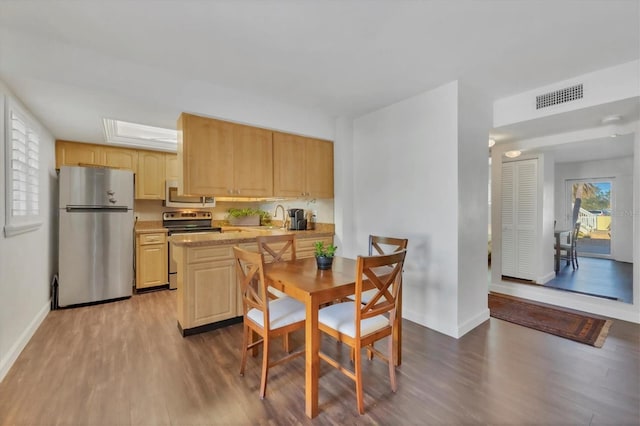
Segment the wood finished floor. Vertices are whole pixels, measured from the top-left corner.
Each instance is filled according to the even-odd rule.
[[[606,259],[578,256],[579,267],[575,270],[563,260],[558,274],[550,281],[543,286],[569,291],[613,299],[628,303],[633,303],[633,264]]]
[[[398,393],[391,393],[386,366],[380,361],[364,362],[365,416],[357,415],[353,382],[328,365],[321,364],[319,416],[311,422],[304,414],[304,358],[271,369],[266,400],[258,399],[260,357],[249,359],[245,377],[239,377],[241,325],[183,338],[179,335],[174,317],[175,292],[161,291],[135,296],[129,300],[50,313],[0,385],[0,425],[190,425],[385,424],[521,424],[636,425],[640,423],[640,325],[615,320],[603,348],[599,349],[491,318],[458,341],[405,320],[403,364],[398,369]],[[348,360],[348,350],[326,339],[322,349]],[[282,346],[276,343],[273,354],[279,355]],[[302,342],[303,335],[294,335],[294,342]]]

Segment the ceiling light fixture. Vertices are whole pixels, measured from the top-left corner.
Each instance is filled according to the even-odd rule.
[[[496,142],[494,139],[490,138],[488,141],[488,147],[490,148],[494,146]]]
[[[509,158],[516,158],[520,156],[522,154],[521,151],[517,150],[512,150],[504,153],[505,156]]]
[[[611,115],[604,117],[601,121],[602,124],[610,124],[619,122],[623,118],[619,115]]]

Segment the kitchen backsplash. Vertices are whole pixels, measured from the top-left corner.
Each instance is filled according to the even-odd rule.
[[[214,220],[222,220],[226,219],[229,208],[260,208],[268,212],[273,216],[276,205],[281,204],[285,209],[296,208],[300,208],[307,210],[316,211],[316,222],[321,223],[334,223],[334,203],[333,199],[300,200],[295,199],[264,203],[265,202],[216,202],[216,207],[212,209],[201,209],[211,211]],[[162,213],[166,211],[171,211],[182,210],[178,208],[165,207],[162,201],[158,200],[135,200],[134,209],[135,216],[141,221],[157,221],[162,220]],[[279,211],[278,216],[273,219],[281,220],[281,214]]]

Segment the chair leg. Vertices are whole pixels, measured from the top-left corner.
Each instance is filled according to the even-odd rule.
[[[258,341],[260,337],[255,331],[251,330],[250,339],[250,343],[252,343]],[[256,344],[251,350],[252,356],[255,357],[258,355],[258,347]]]
[[[388,349],[389,353],[388,358],[389,373],[390,377],[391,388],[393,392],[397,392],[397,387],[395,367],[395,355],[393,337],[392,339],[393,333],[388,339]]]
[[[366,351],[367,349],[367,357],[369,361],[373,360],[374,354],[372,350],[370,349],[374,347],[373,342],[371,345],[367,346]]]
[[[283,335],[283,349],[286,353],[290,353],[290,333],[287,333]]]
[[[245,367],[246,363],[248,349],[249,341],[249,335],[250,331],[248,326],[245,325],[243,329],[242,356],[241,360],[241,364],[240,375],[244,376]]]
[[[269,345],[269,341],[268,337],[265,332],[265,336],[263,338],[263,355],[262,370],[260,392],[260,400],[265,398],[267,383],[267,377],[269,366],[268,359]]]
[[[357,406],[359,414],[364,414],[363,388],[362,379],[362,367],[361,348],[356,346],[354,361],[355,367],[354,371],[355,375]]]

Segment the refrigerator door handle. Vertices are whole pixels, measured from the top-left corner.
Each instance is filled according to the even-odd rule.
[[[70,213],[95,212],[105,211],[112,212],[125,212],[129,211],[129,208],[125,206],[67,206],[66,211]]]

